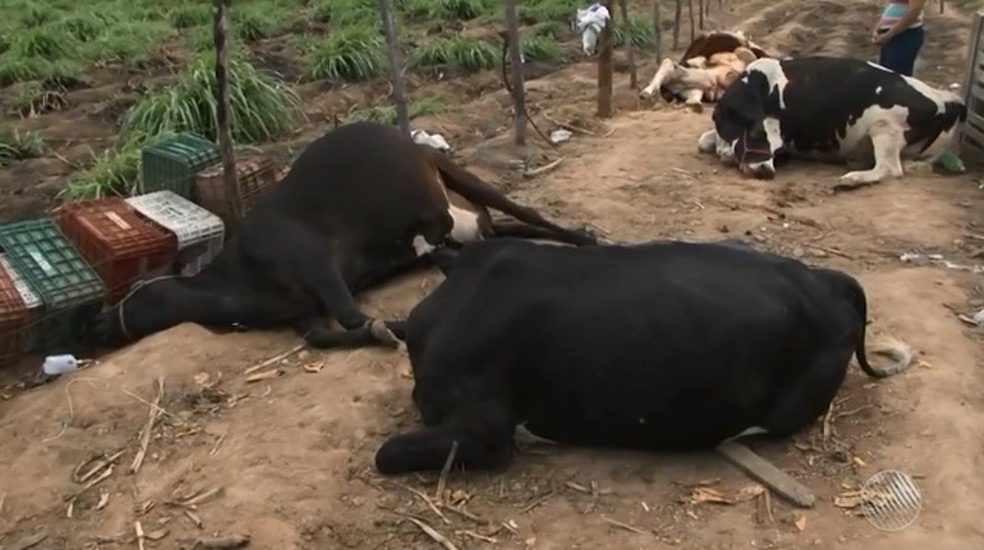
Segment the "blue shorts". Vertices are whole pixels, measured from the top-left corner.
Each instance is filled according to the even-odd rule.
[[[882,46],[879,59],[879,64],[887,68],[907,76],[913,76],[915,62],[924,41],[924,30],[922,26],[906,29]]]

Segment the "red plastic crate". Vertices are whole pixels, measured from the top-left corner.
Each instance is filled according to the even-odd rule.
[[[242,207],[242,212],[244,216],[250,212],[258,200],[270,192],[279,181],[276,166],[267,156],[245,156],[236,159],[236,169]],[[231,221],[225,190],[224,174],[222,164],[217,163],[197,173],[195,181],[195,194],[198,204],[219,216],[228,227]]]
[[[1,263],[0,266],[0,368],[7,367],[17,362],[26,353],[28,338],[28,309],[11,275]]]
[[[113,305],[122,298],[134,283],[145,275],[162,269],[175,259],[177,252],[177,241],[176,236],[149,222],[121,197],[99,199],[65,204],[59,211],[59,225],[66,236],[75,246],[79,252],[101,277],[107,288],[106,302]]]

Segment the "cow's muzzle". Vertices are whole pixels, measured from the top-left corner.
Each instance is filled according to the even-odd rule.
[[[765,161],[744,163],[740,166],[743,173],[750,175],[758,179],[765,180],[772,180],[775,175],[775,169],[773,160],[771,159]]]

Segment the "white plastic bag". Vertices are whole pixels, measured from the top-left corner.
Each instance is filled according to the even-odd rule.
[[[599,3],[595,3],[584,9],[577,9],[574,30],[582,35],[582,49],[585,55],[590,56],[595,56],[598,38],[602,30],[610,19],[610,14],[607,8],[603,5]]]

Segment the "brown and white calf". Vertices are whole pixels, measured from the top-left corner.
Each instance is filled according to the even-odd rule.
[[[640,96],[645,99],[653,98],[657,93],[668,101],[680,101],[700,111],[704,102],[716,102],[741,73],[748,64],[760,58],[769,57],[766,52],[749,40],[741,32],[715,31],[703,35],[694,40],[684,54],[680,62],[667,58],[663,60],[650,83],[641,91]]]

